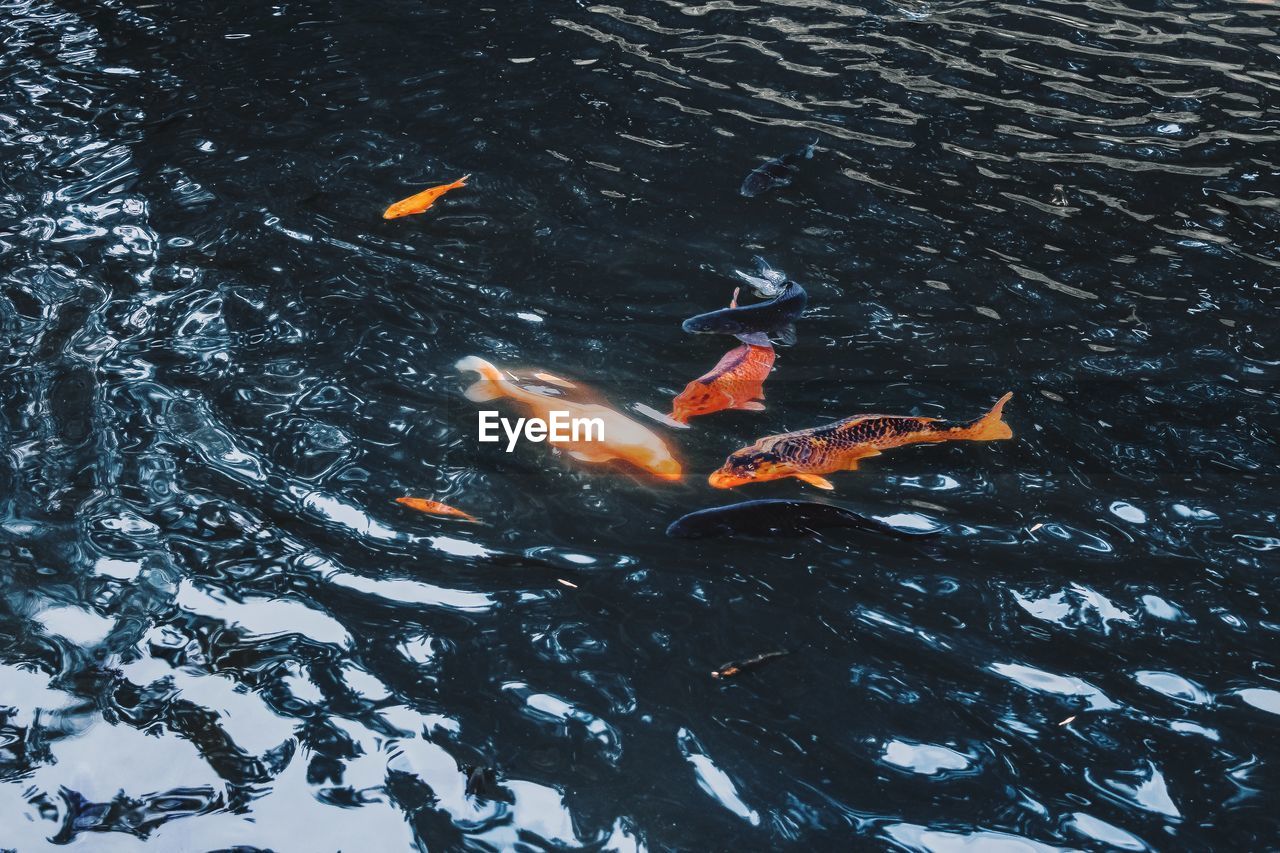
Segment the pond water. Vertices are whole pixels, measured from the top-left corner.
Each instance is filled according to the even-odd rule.
[[[209,4],[8,0],[0,4],[0,447],[0,850],[261,850],[1268,849],[1280,843],[1280,684],[1277,271],[1280,8],[1269,2],[716,0],[589,3],[232,2]],[[456,361],[469,354],[587,382],[618,410],[658,409],[726,352],[731,338],[683,333],[682,319],[723,305],[756,254],[804,285],[810,298],[794,346],[779,345],[764,412],[720,412],[679,431],[651,423],[685,466],[680,482],[568,460],[542,444],[480,445]],[[1012,441],[907,447],[864,462],[826,494],[793,478],[717,491],[705,479],[728,453],[761,437],[871,411],[974,420],[1007,390]],[[904,541],[853,529],[797,538],[669,539],[666,525],[691,510],[759,497],[824,500],[906,524],[946,525],[937,537]],[[738,186],[753,167],[818,140],[790,186],[745,199]],[[473,177],[422,215],[383,221],[389,203],[468,173]],[[433,497],[480,517],[484,525],[412,512],[394,498]],[[777,651],[790,652],[732,678],[711,678],[718,666]]]

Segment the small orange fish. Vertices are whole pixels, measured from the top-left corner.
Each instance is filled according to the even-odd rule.
[[[988,441],[1012,438],[1011,428],[1001,419],[1003,407],[1013,395],[1007,392],[981,419],[969,424],[957,424],[927,417],[859,415],[825,426],[766,437],[730,455],[721,468],[710,475],[709,484],[718,488],[730,488],[747,483],[794,477],[819,488],[834,489],[833,485],[820,475],[842,470],[856,470],[859,459],[880,455],[881,451],[909,444],[958,440]]]
[[[465,512],[440,502],[427,499],[411,497],[401,497],[396,499],[396,502],[415,510],[430,514],[460,518],[477,524],[480,520]]]
[[[744,344],[725,354],[712,370],[689,383],[674,400],[670,418],[680,423],[687,423],[691,417],[705,415],[728,409],[751,411],[763,411],[765,407],[759,400],[764,399],[763,384],[774,364],[775,352],[772,346]]]
[[[390,205],[383,214],[383,218],[387,220],[424,212],[430,208],[439,197],[451,190],[466,186],[466,182],[470,175],[468,174],[451,183],[435,186]]]

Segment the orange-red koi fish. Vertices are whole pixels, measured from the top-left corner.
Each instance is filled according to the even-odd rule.
[[[531,415],[552,426],[545,436],[546,442],[560,448],[579,461],[598,463],[622,460],[665,480],[679,480],[683,469],[662,439],[653,431],[603,404],[579,402],[565,398],[545,395],[523,387],[509,379],[494,365],[476,356],[469,356],[458,361],[455,366],[458,370],[475,372],[482,377],[465,391],[467,398],[477,403],[505,397],[528,408]],[[589,425],[582,433],[565,428],[565,435],[557,435],[553,424],[567,422]]]
[[[435,186],[390,205],[383,214],[383,218],[387,220],[424,212],[430,208],[438,198],[451,190],[466,186],[466,182],[470,175],[468,174],[451,183]]]
[[[430,514],[460,518],[472,522],[480,522],[477,518],[463,511],[437,501],[413,497],[401,497],[396,499],[396,502],[415,510]]]
[[[859,415],[825,426],[766,437],[730,455],[722,467],[710,475],[709,484],[718,488],[730,488],[747,483],[794,477],[819,488],[834,489],[833,485],[820,475],[843,470],[856,470],[859,460],[878,455],[884,450],[915,443],[961,440],[986,441],[1012,438],[1011,428],[1001,419],[1003,407],[1013,395],[1007,392],[985,416],[970,424],[955,424],[934,418],[878,415]]]
[[[751,411],[763,411],[765,407],[760,400],[764,399],[763,384],[774,364],[775,352],[772,346],[744,344],[725,354],[712,370],[689,383],[674,400],[670,418],[680,423],[687,423],[691,417],[705,415],[728,409]]]

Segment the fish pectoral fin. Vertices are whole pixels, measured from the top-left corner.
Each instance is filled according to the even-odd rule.
[[[565,452],[572,458],[579,461],[593,463],[607,462],[619,457],[613,454],[605,452],[589,452],[577,449],[565,449]]]
[[[765,405],[759,402],[751,401],[738,404],[734,408],[745,411],[765,411]]]
[[[834,490],[834,485],[828,480],[819,476],[811,474],[796,474],[797,478],[815,487],[827,490]]]
[[[753,332],[749,333],[741,333],[734,336],[742,343],[757,346],[771,346],[771,342],[769,336],[762,332]]]
[[[858,470],[858,464],[860,460],[867,458],[881,455],[881,451],[872,448],[868,448],[856,457],[847,462],[843,470],[853,471]]]
[[[798,340],[794,324],[788,324],[775,332],[776,339],[784,345],[791,346],[796,344]]]

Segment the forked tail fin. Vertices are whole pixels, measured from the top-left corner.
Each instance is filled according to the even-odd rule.
[[[466,182],[471,176],[470,174],[466,174],[454,182],[449,186],[452,188],[464,187],[467,185]]]
[[[1013,435],[1011,428],[1002,418],[1003,407],[1013,396],[1012,391],[1002,396],[988,413],[969,427],[970,438],[974,440],[985,441],[1011,439]]]
[[[455,363],[455,369],[462,371],[470,371],[479,374],[481,378],[466,389],[464,393],[467,398],[474,402],[485,402],[504,396],[503,387],[506,381],[502,373],[492,364],[478,356],[466,356]]]

